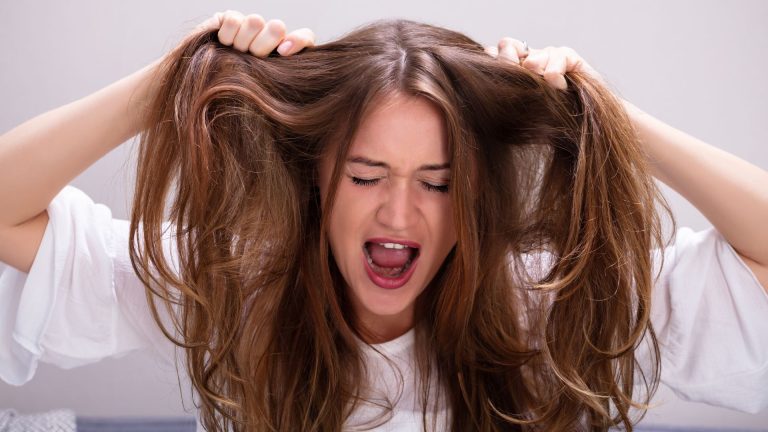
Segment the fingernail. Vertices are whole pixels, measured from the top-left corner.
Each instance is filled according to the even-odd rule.
[[[278,46],[277,50],[280,55],[287,55],[292,47],[293,45],[292,41],[284,41]]]

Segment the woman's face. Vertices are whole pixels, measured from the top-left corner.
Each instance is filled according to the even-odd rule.
[[[382,341],[397,337],[412,327],[415,300],[433,278],[456,242],[451,199],[447,189],[450,182],[449,154],[442,113],[427,99],[395,94],[373,108],[363,120],[357,132],[344,165],[330,220],[329,238],[335,261],[347,284],[347,289],[359,320]],[[336,154],[326,154],[319,167],[321,197],[326,197]]]

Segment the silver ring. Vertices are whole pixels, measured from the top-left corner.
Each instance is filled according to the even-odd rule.
[[[523,47],[523,54],[527,55],[529,53],[529,49],[528,45],[526,41],[522,41]]]

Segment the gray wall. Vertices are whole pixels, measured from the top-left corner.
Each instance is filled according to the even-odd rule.
[[[667,122],[768,170],[768,83],[765,78],[768,67],[768,3],[756,0],[729,2],[691,0],[674,2],[560,1],[432,1],[395,0],[371,2],[317,1],[223,2],[134,0],[130,2],[77,1],[5,1],[0,4],[2,52],[0,56],[0,132],[6,131],[30,117],[83,96],[143,66],[173,46],[189,29],[216,10],[235,9],[284,19],[290,28],[305,26],[313,28],[321,41],[329,40],[362,23],[384,17],[402,17],[425,21],[463,31],[485,44],[493,44],[504,34],[529,41],[530,46],[570,45],[605,76],[619,94]],[[34,381],[18,389],[0,382],[0,407],[13,407],[25,413],[67,406],[82,415],[167,415],[183,413],[174,376],[157,374],[150,359],[140,353],[67,372],[42,364]],[[75,180],[74,184],[112,208],[116,217],[126,218],[130,175],[130,143],[112,152]],[[768,427],[768,411],[753,416],[678,400],[665,390],[654,401],[663,404],[649,413],[646,422],[709,426]],[[680,196],[666,190],[681,225],[699,229],[709,227],[708,221]]]

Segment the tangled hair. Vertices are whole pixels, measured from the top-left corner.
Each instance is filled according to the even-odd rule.
[[[568,91],[555,90],[531,71],[487,55],[480,44],[457,32],[400,19],[373,23],[332,42],[307,49],[295,56],[258,58],[219,44],[215,32],[197,34],[185,41],[162,62],[140,146],[136,192],[131,222],[131,261],[145,285],[152,312],[168,338],[182,348],[203,424],[208,430],[337,431],[364,397],[360,389],[366,370],[343,281],[331,255],[326,231],[343,163],[358,126],[376,101],[396,93],[429,99],[443,113],[451,159],[451,196],[458,242],[417,302],[415,354],[425,428],[430,382],[436,381],[453,413],[449,420],[452,431],[551,430],[604,430],[617,425],[632,431],[631,407],[644,411],[658,384],[659,349],[649,318],[654,248],[665,245],[657,205],[672,214],[652,179],[629,119],[617,99],[592,76],[567,73]],[[325,209],[319,197],[316,168],[323,150],[332,143],[338,150]],[[651,376],[641,370],[634,354],[643,339],[650,340]],[[170,228],[179,261],[168,261],[161,240]],[[643,402],[633,400],[633,388],[641,380],[646,390]],[[538,273],[528,270],[540,256],[551,263]],[[172,325],[162,319],[168,311]]]

